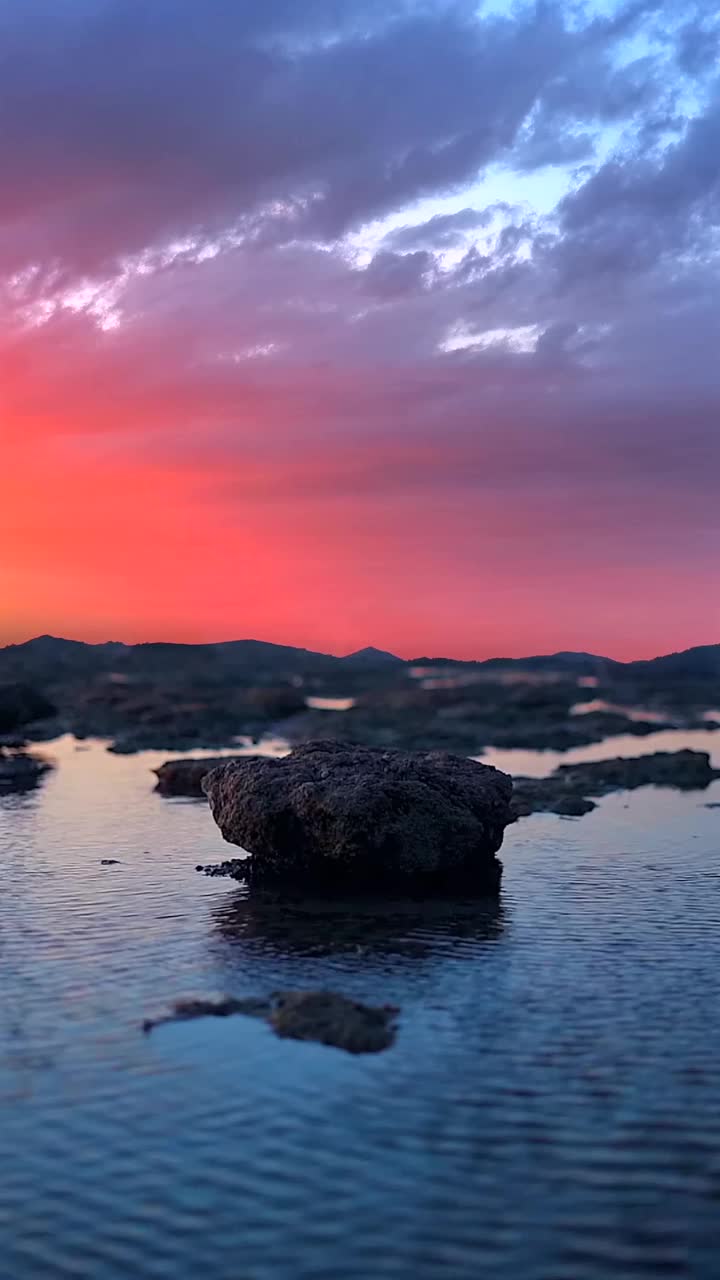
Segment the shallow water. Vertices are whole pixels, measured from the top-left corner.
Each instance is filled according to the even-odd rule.
[[[203,803],[164,800],[152,792],[150,768],[168,753],[121,756],[68,740],[42,747],[59,760],[57,769],[37,791],[0,799],[2,1005],[0,1015],[0,1273],[13,1279],[172,1280],[324,1280],[438,1276],[524,1280],[614,1280],[649,1276],[717,1280],[720,1243],[720,809],[720,784],[690,794],[650,789],[609,797],[580,821],[539,814],[509,829],[504,848],[505,876],[499,904],[386,907],[382,915],[313,903],[253,903],[232,882],[202,878],[193,867],[228,855]],[[263,1023],[240,1018],[171,1025],[143,1037],[140,1020],[177,996],[199,993],[261,994],[279,986],[320,986],[403,1007],[398,1040],[386,1053],[356,1058],[322,1046],[277,1040]],[[696,734],[661,741],[631,739],[633,752],[698,744]],[[501,753],[524,756],[523,772],[545,770],[547,753]]]

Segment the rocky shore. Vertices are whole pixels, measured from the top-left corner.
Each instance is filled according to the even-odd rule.
[[[108,739],[118,753],[160,748],[185,752],[233,748],[240,738],[255,740],[275,733],[296,745],[322,737],[376,747],[411,750],[441,749],[474,756],[489,748],[567,750],[619,734],[645,736],[664,728],[710,728],[706,713],[720,706],[720,646],[709,646],[645,663],[619,663],[586,654],[561,653],[540,658],[491,660],[479,663],[419,659],[411,663],[371,649],[341,658],[251,640],[215,645],[91,645],[41,636],[29,643],[0,650],[0,733],[22,731],[30,724],[34,740],[65,732]],[[318,706],[317,702],[335,704],[333,711]]]

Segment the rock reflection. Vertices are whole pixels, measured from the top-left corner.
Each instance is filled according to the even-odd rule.
[[[280,959],[295,956],[319,957],[362,956],[378,959],[394,958],[414,960],[432,957],[458,943],[482,944],[498,940],[507,926],[506,911],[500,896],[479,899],[391,900],[378,903],[377,899],[351,898],[297,898],[275,893],[252,893],[239,888],[212,911],[218,938],[232,949],[228,956],[250,952],[270,954]]]

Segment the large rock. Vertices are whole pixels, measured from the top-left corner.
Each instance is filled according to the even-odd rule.
[[[513,783],[504,773],[471,760],[440,752],[408,752],[344,745],[330,740],[304,744],[282,759],[254,757],[226,764],[205,775],[202,785],[224,838],[252,853],[252,880],[288,880],[316,888],[347,886],[378,892],[391,887],[429,891],[457,888],[485,891],[498,888],[501,867],[495,856],[502,842],[505,827],[512,819],[509,804]]]

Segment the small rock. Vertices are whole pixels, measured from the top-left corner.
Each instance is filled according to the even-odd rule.
[[[0,747],[0,791],[13,791],[17,792],[29,790],[35,787],[39,781],[52,767],[49,762],[38,757],[21,752],[9,752]]]
[[[330,992],[280,992],[274,994],[274,1007],[269,1021],[280,1037],[314,1041],[339,1048],[354,1054],[380,1051],[390,1046],[395,1038],[398,1009],[393,1006],[371,1007]]]
[[[279,1037],[312,1041],[339,1048],[354,1054],[380,1051],[390,1046],[395,1040],[398,1008],[390,1005],[378,1007],[368,1006],[335,993],[306,991],[296,992],[278,991],[265,998],[260,997],[238,998],[231,997],[187,998],[176,1001],[169,1012],[143,1022],[142,1028],[147,1034],[163,1023],[191,1020],[207,1016],[226,1017],[237,1013],[266,1020]]]
[[[189,758],[167,761],[154,771],[157,777],[156,791],[165,796],[175,796],[203,798],[202,781],[208,772],[230,761],[234,758],[226,755],[225,757],[197,758]]]
[[[250,874],[252,867],[252,859],[246,858],[244,859],[230,859],[218,864],[197,865],[195,870],[211,877],[228,877],[238,879],[246,879]]]

